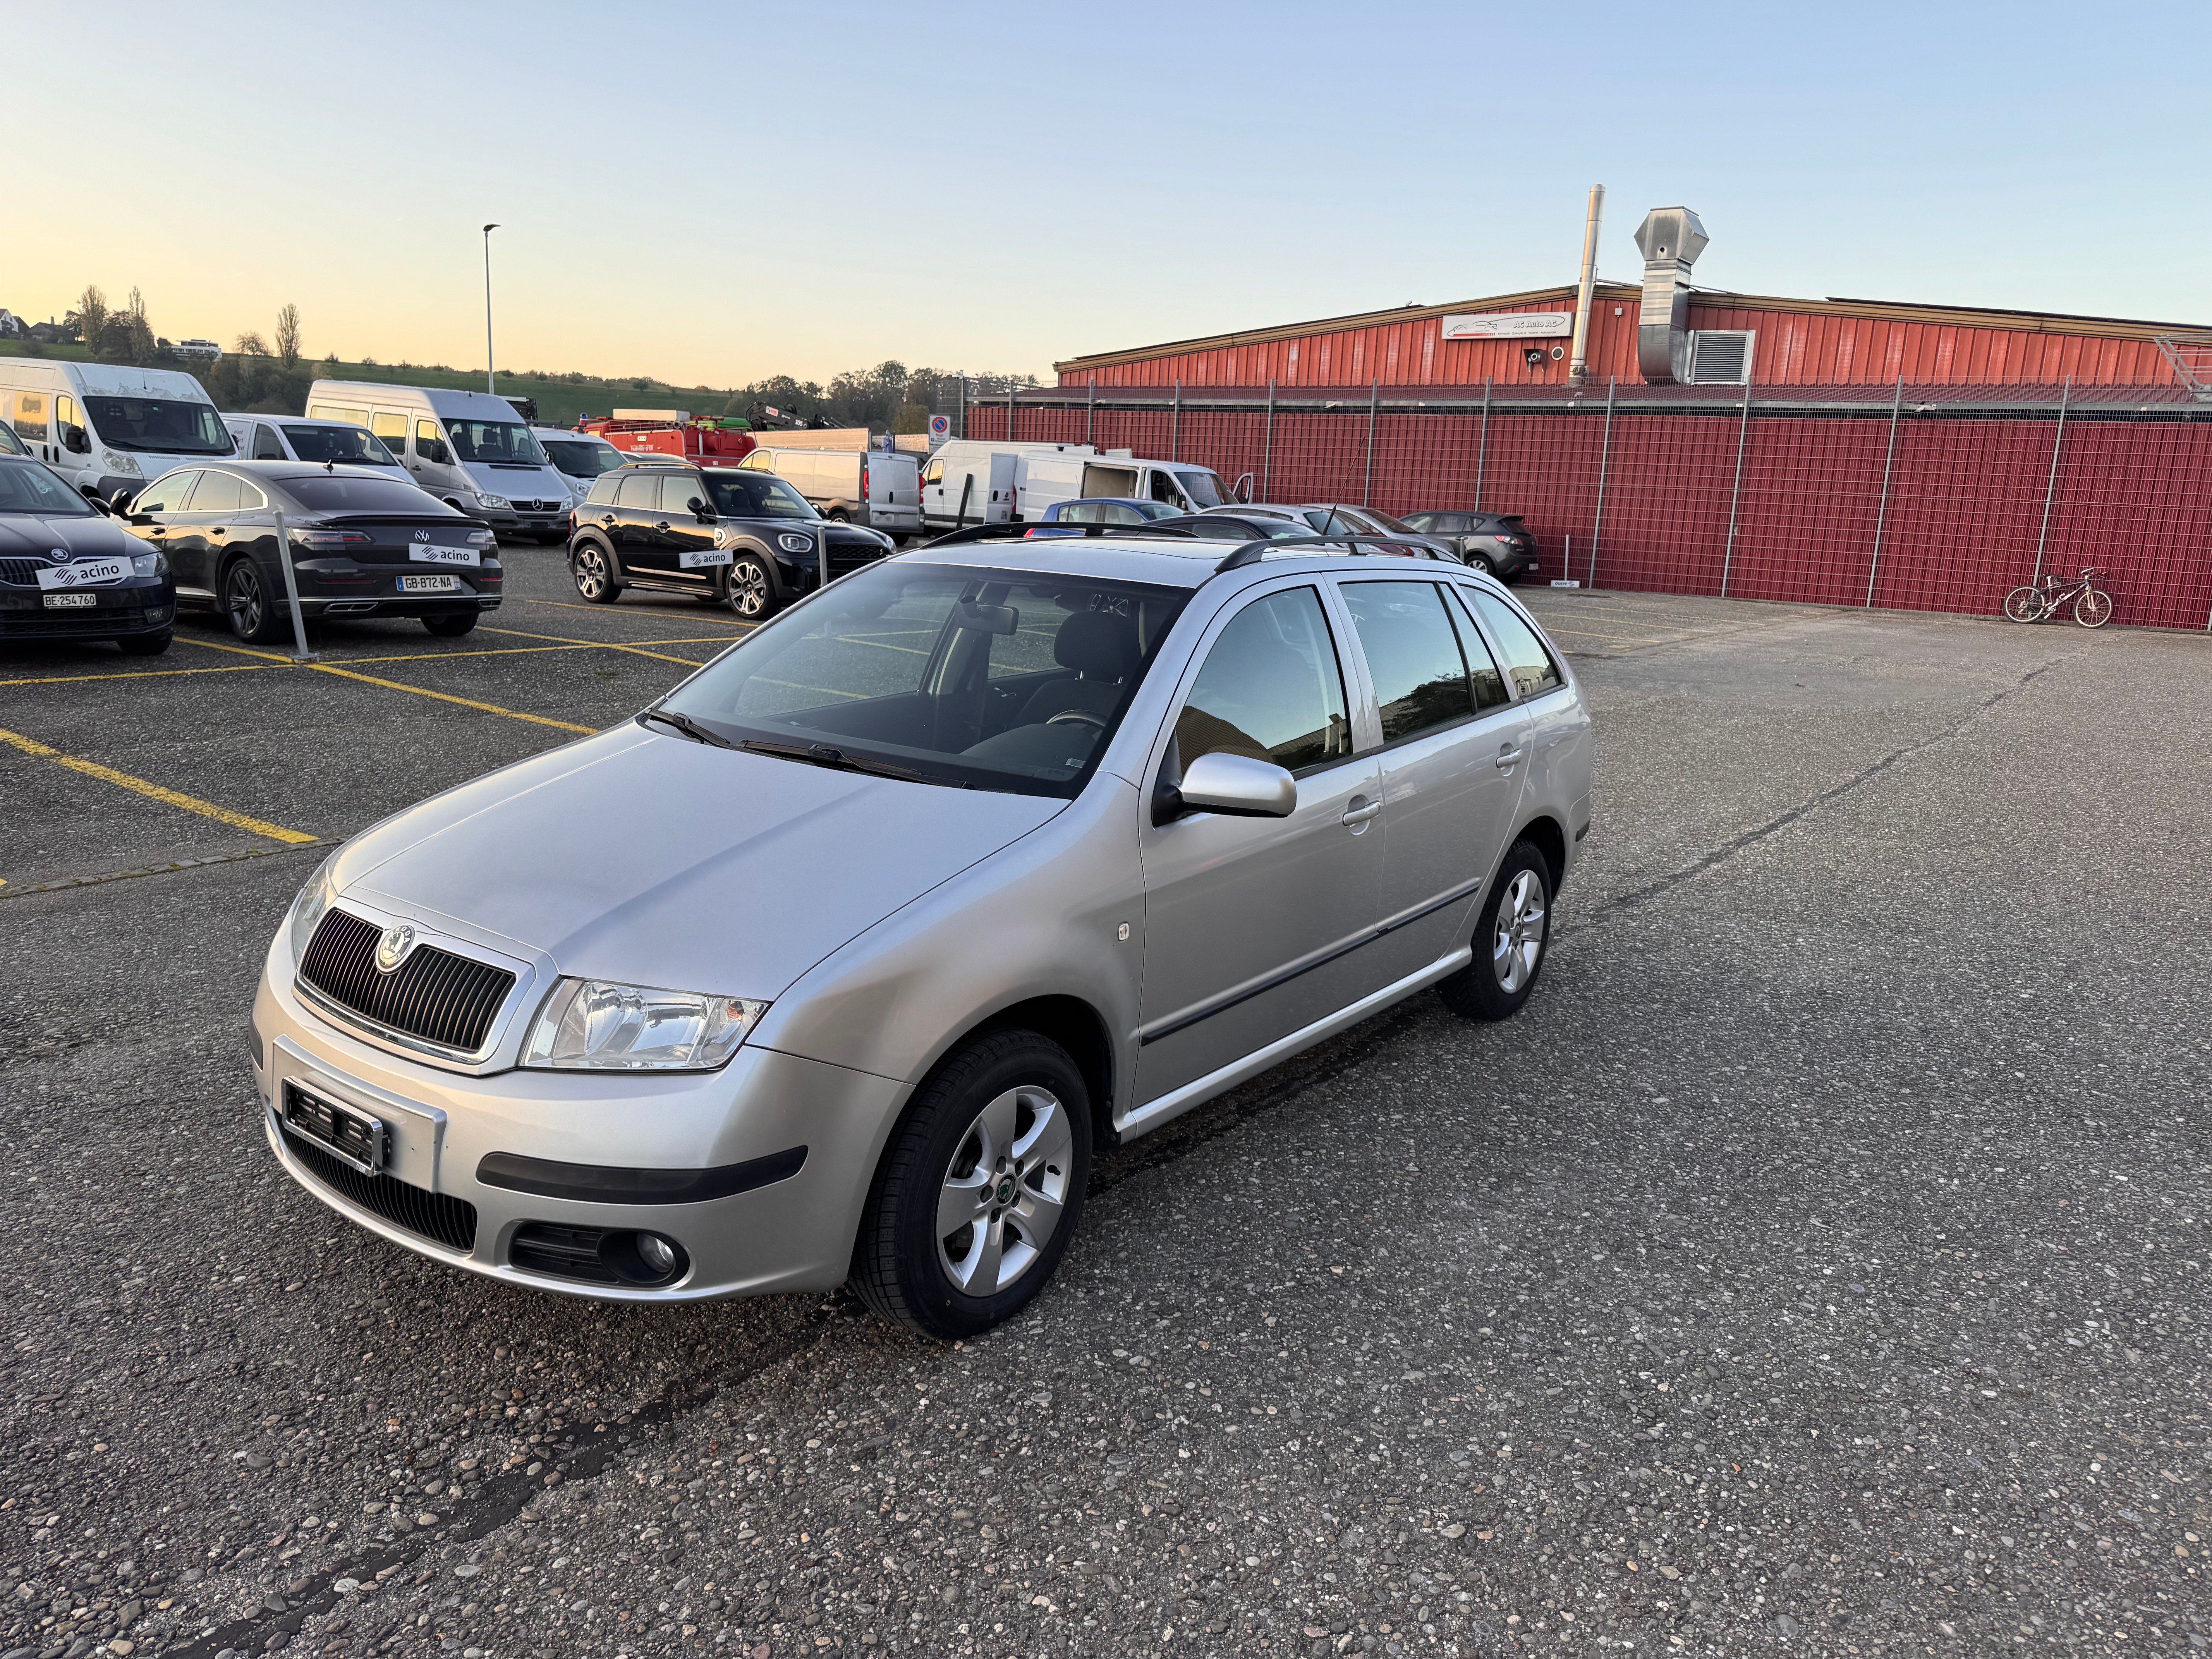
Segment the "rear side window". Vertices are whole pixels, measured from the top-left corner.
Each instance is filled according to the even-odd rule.
[[[404,453],[406,445],[406,418],[401,415],[380,412],[365,419],[373,434],[396,454]],[[342,419],[348,417],[349,411],[332,410],[327,412],[329,418]],[[318,415],[326,412],[318,410]]]
[[[1564,684],[1564,675],[1540,638],[1517,611],[1488,593],[1477,591],[1472,596],[1474,607],[1496,641],[1516,695],[1522,698],[1537,696]]]
[[[1294,772],[1344,759],[1352,750],[1341,671],[1316,591],[1302,586],[1255,600],[1232,618],[1212,645],[1176,723],[1179,763],[1186,768],[1202,754],[1223,752],[1267,761]]]
[[[1455,629],[1437,586],[1425,582],[1346,582],[1341,586],[1372,679],[1385,742],[1395,742],[1445,725],[1474,713],[1473,692]]]
[[[289,459],[274,428],[265,423],[256,423],[251,457],[256,459]]]
[[[622,477],[617,504],[626,508],[650,511],[656,509],[659,496],[659,480],[656,475],[632,472]]]
[[[310,406],[307,412],[310,419],[331,420],[367,426],[370,423],[369,411],[363,408],[320,404]],[[399,419],[395,416],[381,417],[388,421]],[[404,421],[399,429],[404,438]]]
[[[1479,709],[1487,710],[1511,701],[1502,673],[1468,610],[1468,592],[1455,585],[1449,589],[1456,602],[1454,615]]]
[[[621,481],[617,474],[606,473],[595,479],[590,489],[586,499],[589,503],[605,505],[613,503],[616,499],[616,493]]]
[[[46,394],[25,392],[15,393],[12,423],[18,435],[27,440],[42,442],[46,440],[48,423],[48,400]]]
[[[196,513],[229,513],[237,511],[246,505],[245,486],[233,475],[212,471],[203,474],[190,510]]]

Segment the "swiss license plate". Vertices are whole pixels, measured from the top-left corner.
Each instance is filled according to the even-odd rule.
[[[88,592],[55,592],[44,595],[44,604],[46,608],[93,608],[97,606],[97,595]]]
[[[479,550],[470,546],[458,546],[415,541],[410,544],[409,554],[410,561],[477,568],[481,562]]]
[[[687,569],[730,565],[733,560],[733,554],[727,549],[705,549],[702,550],[684,549],[679,554],[680,567]]]
[[[380,1170],[388,1161],[390,1148],[389,1127],[380,1120],[288,1081],[283,1086],[283,1120],[289,1127],[358,1171],[373,1174]]]
[[[398,577],[399,591],[403,592],[449,592],[460,591],[460,581],[458,576],[446,574],[405,574]]]

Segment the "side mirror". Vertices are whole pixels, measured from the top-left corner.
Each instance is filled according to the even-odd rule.
[[[1240,503],[1248,503],[1252,500],[1253,475],[1248,472],[1240,476],[1235,487],[1235,499]]]
[[[75,453],[88,453],[90,447],[88,437],[83,428],[76,426],[69,426],[63,428],[63,439],[65,448]]]
[[[114,516],[127,516],[131,512],[135,497],[129,491],[119,491],[106,503],[108,510]],[[86,493],[90,495],[91,491],[88,489]]]
[[[686,504],[699,522],[712,522],[715,516],[712,509],[702,499],[695,496]]]
[[[1284,817],[1294,812],[1297,803],[1297,783],[1288,771],[1270,763],[1243,756],[1216,752],[1201,756],[1186,768],[1178,791],[1183,810],[1208,811],[1233,816]]]
[[[81,486],[81,489],[89,503],[97,512],[105,516],[112,514],[108,502],[103,499],[91,485]]]

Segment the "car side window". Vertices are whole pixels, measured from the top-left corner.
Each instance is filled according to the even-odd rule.
[[[659,481],[654,475],[631,472],[622,477],[617,504],[628,510],[654,511],[658,501]]]
[[[169,473],[156,480],[137,497],[131,507],[132,513],[147,514],[179,511],[189,495],[192,484],[201,476],[196,469]]]
[[[611,472],[600,475],[592,484],[586,498],[590,504],[611,505],[616,501],[616,493],[621,481],[618,474]]]
[[[397,456],[404,456],[406,448],[407,419],[401,414],[377,413],[366,417],[373,434]],[[332,418],[345,418],[356,412],[340,409],[332,409],[328,412]]]
[[[1340,661],[1316,589],[1301,586],[1255,599],[1233,617],[1215,640],[1175,723],[1179,763],[1186,768],[1205,753],[1229,753],[1267,761],[1296,773],[1348,757],[1352,745]]]
[[[1508,674],[1518,696],[1527,699],[1565,684],[1563,673],[1537,634],[1514,608],[1490,594],[1476,591],[1472,602],[1498,646]]]
[[[267,423],[256,423],[252,459],[281,460],[288,459],[280,440],[273,429]]]
[[[197,514],[225,514],[236,511],[244,505],[243,487],[240,480],[228,473],[210,471],[201,475],[201,483],[192,496],[190,510]]]
[[[1086,524],[1100,522],[1100,509],[1097,505],[1089,503],[1072,503],[1064,507],[1058,515],[1060,522]]]
[[[1455,584],[1449,588],[1455,603],[1453,619],[1457,625],[1462,647],[1468,663],[1478,710],[1486,710],[1506,704],[1511,699],[1504,677],[1467,607],[1470,599],[1467,590]]]
[[[42,442],[46,440],[48,430],[48,402],[45,394],[24,392],[15,393],[12,422],[18,435],[28,441]]]
[[[436,465],[450,465],[450,450],[438,422],[432,419],[418,418],[415,423],[415,444],[416,453],[422,459]]]
[[[660,480],[659,511],[665,515],[690,519],[695,516],[696,510],[690,504],[694,500],[704,506],[708,504],[708,493],[704,483],[696,477],[688,472],[663,475]]]
[[[1362,581],[1340,584],[1374,685],[1385,743],[1393,742],[1438,727],[1475,713],[1473,692],[1455,632],[1436,584],[1419,581]]]

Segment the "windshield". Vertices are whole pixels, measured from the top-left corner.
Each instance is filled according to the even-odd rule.
[[[623,466],[628,458],[608,444],[577,440],[541,440],[541,446],[554,466],[568,476],[588,479]]]
[[[462,518],[442,502],[404,479],[334,474],[282,478],[282,488],[305,508],[316,513],[367,513],[434,516],[459,520]]]
[[[1403,521],[1376,510],[1364,509],[1364,516],[1381,526],[1388,533],[1403,535],[1421,533]]]
[[[0,465],[0,514],[32,514],[45,517],[92,517],[96,510],[75,489],[46,466],[36,464]]]
[[[672,696],[664,704],[727,741],[794,750],[800,764],[821,747],[872,769],[907,769],[921,781],[1072,799],[1088,777],[1188,593],[1177,590],[1078,577],[889,562],[865,568],[755,633]]]
[[[22,441],[15,434],[9,424],[0,419],[0,453],[11,453],[20,455],[27,455],[29,452]]]
[[[1175,475],[1194,504],[1200,509],[1227,505],[1230,498],[1222,492],[1218,477],[1211,471],[1200,470],[1177,470]]]
[[[443,422],[459,459],[463,462],[495,465],[525,465],[535,468],[547,465],[544,453],[526,424],[448,418]]]
[[[228,455],[234,453],[232,440],[214,408],[208,404],[124,396],[87,396],[82,401],[101,440],[111,447],[122,451],[189,455]]]
[[[342,425],[286,424],[283,428],[297,458],[302,461],[398,466],[398,463],[382,442],[365,429]]]
[[[819,517],[811,505],[787,483],[769,473],[725,470],[704,474],[720,516],[813,520]]]

